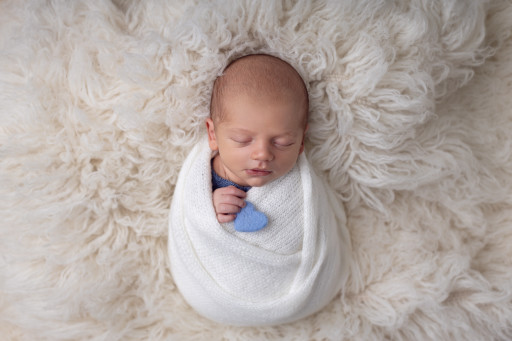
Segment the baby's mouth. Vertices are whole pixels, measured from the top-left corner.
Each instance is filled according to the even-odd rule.
[[[261,169],[247,169],[246,172],[248,175],[253,176],[266,176],[272,173],[272,171]]]

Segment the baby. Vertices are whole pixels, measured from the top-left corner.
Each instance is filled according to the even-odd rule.
[[[266,55],[249,55],[234,61],[214,83],[211,105],[211,117],[206,121],[207,135],[190,152],[183,164],[176,185],[170,210],[168,247],[173,280],[187,302],[200,314],[221,323],[249,326],[272,325],[294,321],[319,311],[339,293],[346,278],[349,247],[343,205],[310,166],[304,152],[304,137],[308,127],[308,96],[305,84],[293,67],[278,58]]]
[[[309,104],[306,86],[297,71],[287,63],[275,57],[267,55],[249,55],[236,60],[228,66],[223,74],[215,81],[211,101],[211,118],[208,118],[206,124],[210,149],[217,152],[212,160],[213,203],[218,221],[222,223],[233,221],[236,215],[245,205],[246,192],[252,187],[260,187],[288,173],[296,163],[299,155],[304,151],[304,137],[308,127],[307,123]]]

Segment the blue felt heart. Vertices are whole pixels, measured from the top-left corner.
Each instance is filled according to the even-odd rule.
[[[235,230],[241,232],[254,232],[259,230],[265,227],[268,222],[268,218],[261,212],[256,209],[252,203],[246,201],[246,205],[237,215],[234,222]]]

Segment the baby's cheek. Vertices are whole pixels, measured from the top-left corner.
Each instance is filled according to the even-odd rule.
[[[242,149],[233,154],[233,160],[239,164],[245,164],[250,158],[250,154],[246,151]]]

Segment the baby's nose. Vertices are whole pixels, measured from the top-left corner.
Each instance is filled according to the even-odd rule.
[[[255,145],[251,155],[252,159],[260,161],[269,161],[273,160],[274,157],[272,152],[271,147],[268,143],[264,143],[263,142],[255,144]]]

